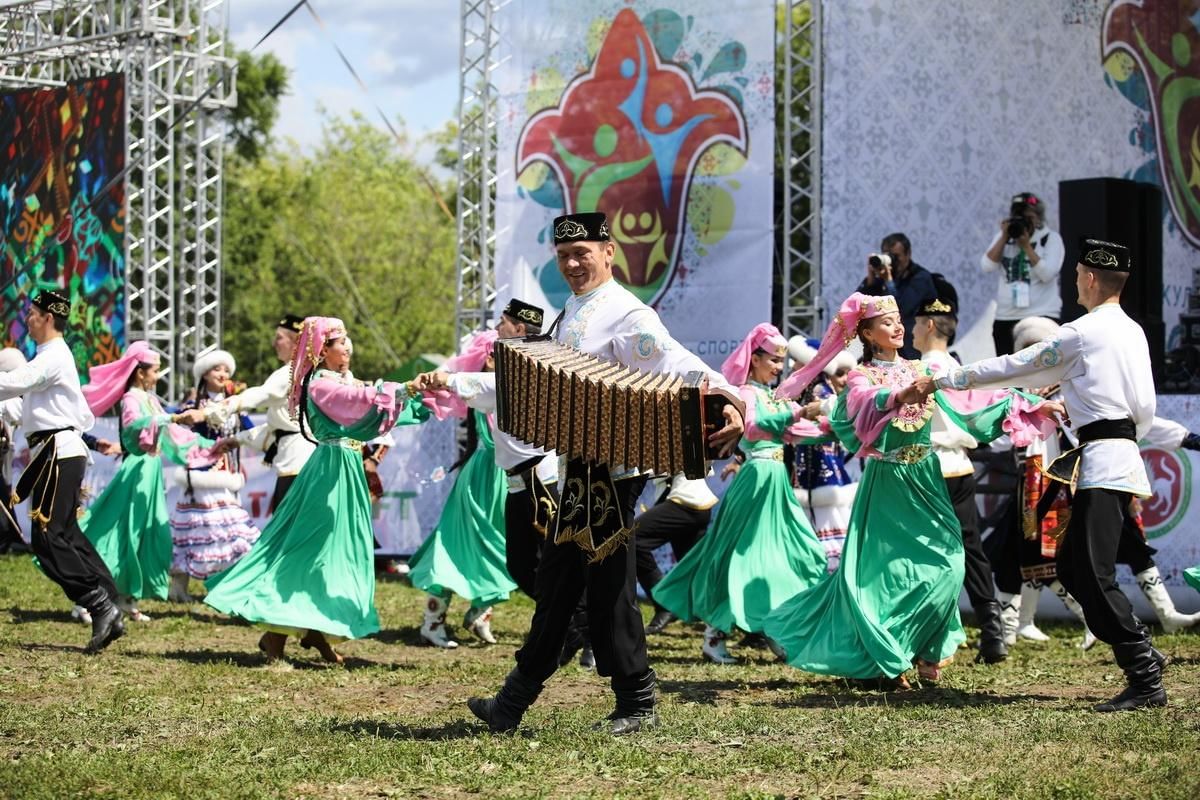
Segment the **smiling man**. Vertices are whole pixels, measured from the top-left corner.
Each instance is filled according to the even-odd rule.
[[[502,689],[492,698],[471,698],[468,707],[494,731],[513,731],[557,667],[570,621],[585,588],[588,623],[599,675],[610,677],[617,709],[599,726],[617,736],[657,724],[654,694],[657,679],[647,660],[645,633],[636,597],[635,550],[629,540],[633,532],[634,506],[647,478],[640,471],[619,465],[590,464],[574,458],[566,464],[560,513],[551,524],[535,580],[536,607],[528,636]],[[648,372],[682,375],[695,370],[707,374],[710,389],[730,398],[724,408],[725,426],[709,438],[726,452],[736,444],[743,432],[742,408],[735,389],[719,374],[673,340],[656,313],[613,279],[612,268],[615,250],[604,213],[581,213],[557,217],[552,228],[558,267],[573,293],[549,332],[557,341],[587,353]],[[561,514],[578,506],[604,510],[591,516],[589,547],[559,528]]]

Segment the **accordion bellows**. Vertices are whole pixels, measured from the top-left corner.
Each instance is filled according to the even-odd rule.
[[[494,350],[497,387],[497,427],[514,437],[571,458],[612,467],[620,466],[671,475],[682,472],[689,478],[703,478],[715,453],[706,444],[707,434],[723,425],[722,410],[727,401],[722,395],[706,395],[707,377],[699,371],[683,376],[644,372],[629,368],[542,337],[499,340]]]

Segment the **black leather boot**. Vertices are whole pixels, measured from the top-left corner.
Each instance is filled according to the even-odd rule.
[[[619,678],[615,676],[610,680],[616,699],[616,707],[606,720],[597,724],[596,728],[606,730],[613,736],[625,735],[657,726],[659,719],[655,709],[655,697],[656,675],[653,669],[649,669],[642,675],[635,678]]]
[[[661,634],[667,626],[678,619],[673,613],[664,609],[656,607],[657,609],[650,622],[645,629],[647,634],[654,635]]]
[[[1126,689],[1110,700],[1095,706],[1094,711],[1101,712],[1125,711],[1148,707],[1161,707],[1167,705],[1167,696],[1161,682],[1162,668],[1159,659],[1160,654],[1152,646],[1147,638],[1131,644],[1114,644],[1113,648],[1115,660],[1125,673],[1127,681]]]
[[[516,730],[525,712],[540,694],[544,684],[526,677],[517,666],[508,674],[504,684],[493,698],[470,698],[466,703],[475,716],[486,723],[492,732],[508,732]]]
[[[97,653],[124,634],[123,614],[114,601],[103,588],[97,588],[79,598],[78,603],[88,609],[92,618],[92,637],[83,652],[90,654]]]
[[[1004,642],[1003,624],[1001,618],[1001,606],[998,601],[992,600],[980,604],[974,609],[980,629],[979,652],[975,661],[990,664],[1002,662],[1008,657],[1008,649]]]

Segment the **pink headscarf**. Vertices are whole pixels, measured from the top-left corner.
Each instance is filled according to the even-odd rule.
[[[759,349],[782,355],[786,353],[787,341],[776,327],[769,323],[760,323],[753,328],[738,347],[730,355],[721,366],[721,372],[728,381],[736,387],[746,383],[749,375],[752,354]]]
[[[442,369],[447,372],[478,372],[482,370],[488,357],[493,354],[494,346],[498,338],[498,332],[493,329],[479,332],[474,334],[461,353],[447,360],[443,365]]]
[[[800,395],[832,359],[838,356],[857,335],[858,325],[863,320],[898,311],[898,305],[891,295],[876,296],[855,292],[844,301],[826,332],[814,357],[800,369],[794,372],[776,389],[775,396],[781,398],[794,398]]]
[[[160,357],[148,342],[139,340],[129,345],[123,355],[113,362],[89,368],[89,382],[81,389],[91,412],[97,417],[108,411],[124,394],[130,377],[140,364],[160,365]]]
[[[442,366],[442,371],[453,373],[479,372],[483,369],[487,358],[493,354],[498,332],[494,330],[486,330],[474,334],[461,353],[447,360]],[[468,411],[466,404],[456,395],[448,390],[441,389],[425,392],[422,399],[423,404],[441,421],[451,417],[466,418]]]
[[[308,317],[304,320],[291,366],[291,380],[288,398],[288,411],[294,417],[298,411],[302,386],[305,376],[321,363],[324,346],[330,341],[347,336],[346,326],[341,319],[329,317]]]

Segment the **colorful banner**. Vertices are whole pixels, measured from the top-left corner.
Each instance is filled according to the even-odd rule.
[[[89,208],[102,187],[125,168],[125,86],[121,74],[71,83],[59,89],[29,89],[0,95],[0,284],[5,287],[0,297],[4,326],[2,338],[6,345],[19,347],[30,358],[36,348],[24,329],[29,298],[40,289],[56,288],[68,291],[73,304],[66,337],[85,380],[87,366],[115,360],[125,344],[125,189],[123,180]]]
[[[769,319],[771,299],[775,4],[764,0],[681,2],[647,1],[582,4],[568,0],[516,0],[505,5],[496,18],[500,36],[496,82],[499,92],[496,278],[498,311],[511,295],[558,310],[570,294],[554,260],[549,224],[559,213],[601,210],[608,215],[616,252],[613,271],[621,283],[657,309],[676,338],[715,367],[755,323]]]
[[[1168,349],[1177,342],[1200,245],[1200,183],[1193,178],[1198,156],[1196,107],[1200,83],[1200,40],[1194,15],[1175,0],[1091,0],[931,3],[914,0],[881,0],[875,3],[823,3],[822,182],[822,297],[827,313],[863,280],[866,257],[889,232],[903,231],[911,238],[914,260],[932,271],[944,273],[958,288],[962,324],[969,329],[997,294],[997,273],[983,274],[979,265],[1014,194],[1030,190],[1047,202],[1049,226],[1057,229],[1059,181],[1096,177],[1123,177],[1163,187],[1163,307]]]
[[[391,433],[396,443],[383,460],[379,470],[385,496],[373,507],[374,532],[381,545],[378,554],[397,555],[411,554],[435,526],[456,473],[446,473],[457,457],[454,425],[431,421],[425,424],[395,428]],[[256,527],[263,528],[269,520],[267,510],[275,482],[275,472],[262,462],[262,453],[244,447],[240,452],[241,465],[246,475],[246,485],[239,494]],[[98,495],[112,478],[120,465],[118,459],[93,454],[93,461],[86,473],[84,485],[85,505]],[[168,508],[173,509],[183,490],[175,478],[180,468],[167,464],[165,473],[168,489]],[[117,441],[116,417],[101,417],[91,433],[101,438]],[[19,428],[15,445],[14,475],[19,475],[28,459],[28,450]],[[28,539],[28,514],[24,504],[16,513],[24,535]],[[250,417],[257,425],[265,419],[260,414]]]

